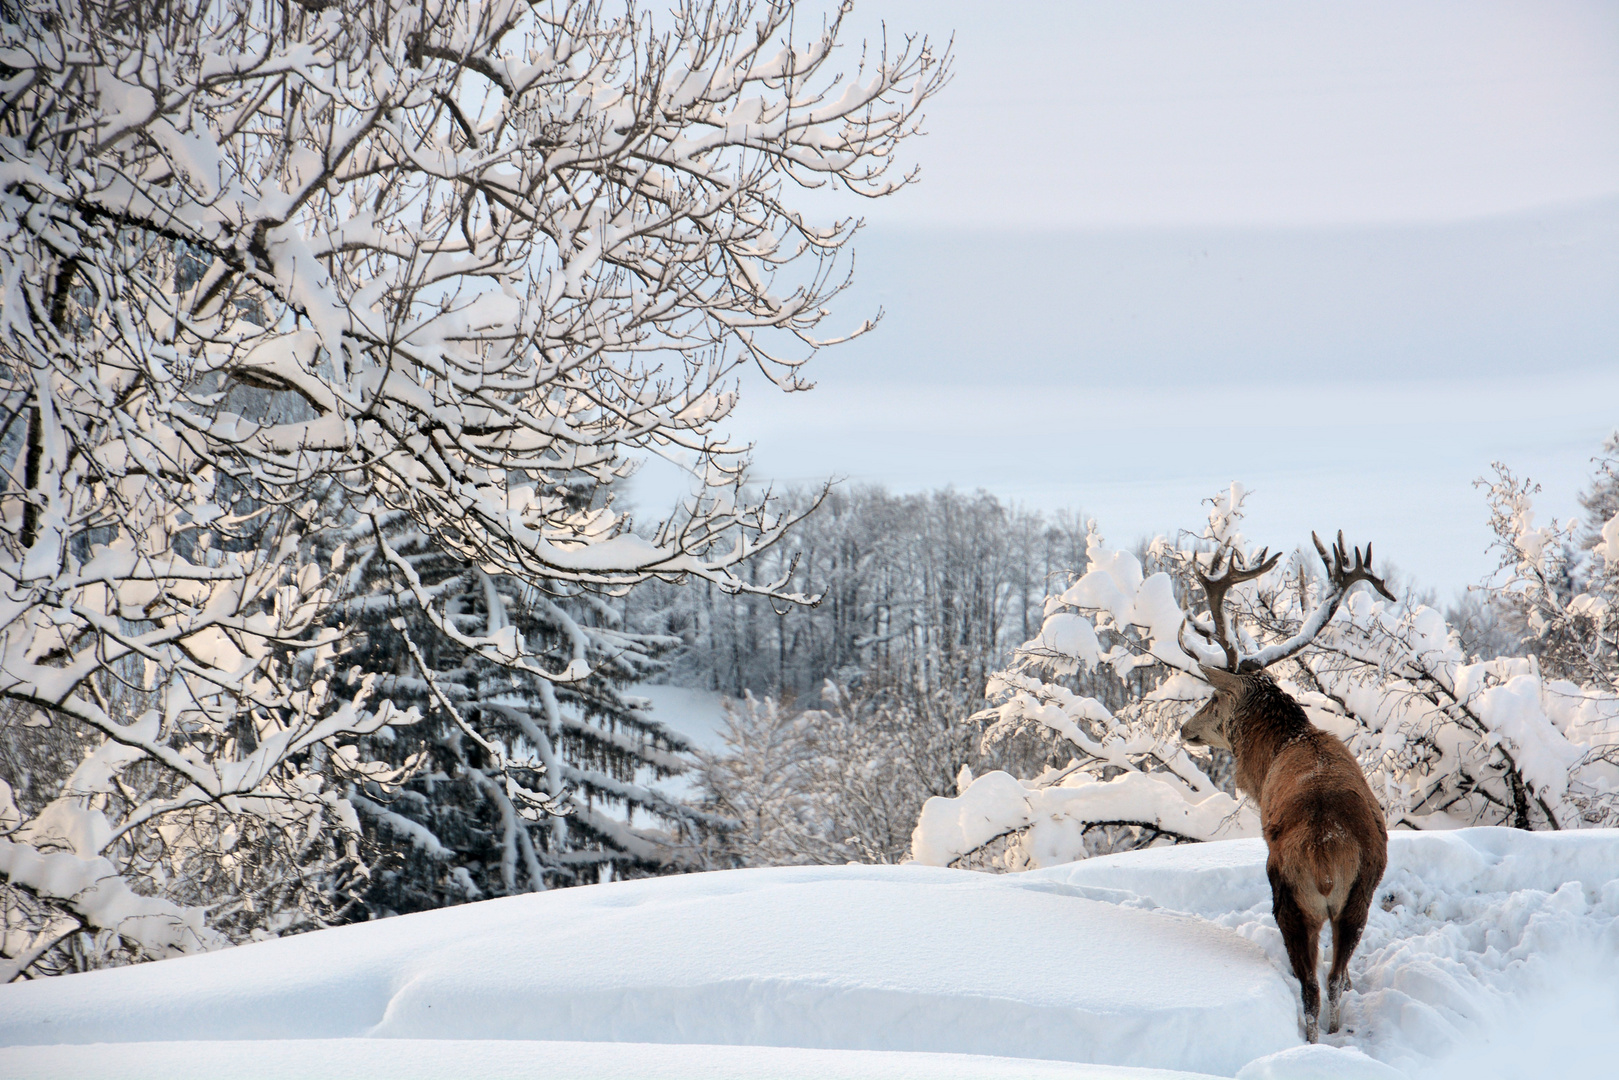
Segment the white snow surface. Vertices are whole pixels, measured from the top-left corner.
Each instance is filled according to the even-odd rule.
[[[646,699],[653,718],[689,739],[699,749],[718,752],[724,748],[724,695],[716,691],[661,684],[640,683],[626,691],[626,697]]]
[[[1619,829],[1531,833],[1502,828],[1472,828],[1454,831],[1390,834],[1390,862],[1350,969],[1353,988],[1346,996],[1345,1031],[1321,1039],[1341,1052],[1301,1048],[1243,1069],[1241,1080],[1353,1076],[1472,1077],[1598,1076],[1615,1074],[1609,1035],[1619,1023]],[[1261,946],[1297,993],[1271,909],[1264,840],[1242,839],[1108,856],[1024,874],[1143,910],[1192,913]],[[1353,1048],[1375,1060],[1352,1063],[1341,1054]],[[1331,950],[1323,934],[1323,973]]]
[[[1619,831],[1526,834],[1502,828],[1392,835],[1390,864],[1352,970],[1345,1031],[1312,1048],[1300,1045],[1297,996],[1271,915],[1263,841],[1238,840],[1141,851],[1003,877],[916,865],[745,870],[616,883],[492,901],[132,967],[0,987],[0,1074],[9,1077],[371,1076],[726,1077],[1163,1077],[1191,1073],[1254,1080],[1600,1075],[1612,1064],[1606,1038],[1619,1022]]]
[[[686,738],[698,753],[724,753],[725,705],[726,696],[717,691],[662,684],[639,683],[629,688],[625,697],[644,700],[652,718]],[[646,768],[638,777],[638,782],[677,800],[695,800],[701,795],[695,771],[659,778]]]
[[[592,886],[496,900],[140,966],[10,986],[0,992],[0,1045],[202,1039],[375,1038],[510,1039],[719,1044],[970,1053],[1184,1069],[1199,1061],[1228,1076],[1245,1062],[1296,1042],[1295,1006],[1261,947],[1203,921],[1083,898],[1053,881],[927,867],[852,866],[731,871]]]
[[[122,1080],[217,1080],[250,1075],[258,1080],[594,1080],[1006,1080],[1218,1080],[1200,1073],[973,1055],[738,1046],[509,1040],[332,1039],[328,1040],[218,1041],[0,1048],[0,1068],[7,1077],[35,1080],[83,1080],[87,1077],[114,1076]]]

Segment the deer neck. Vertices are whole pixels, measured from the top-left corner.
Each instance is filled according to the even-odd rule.
[[[1236,765],[1236,780],[1239,787],[1257,801],[1274,760],[1283,748],[1312,730],[1313,726],[1300,708],[1289,700],[1277,700],[1267,695],[1267,699],[1242,710],[1234,720],[1229,734]]]

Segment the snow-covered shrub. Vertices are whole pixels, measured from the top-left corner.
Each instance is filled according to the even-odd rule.
[[[873,675],[852,689],[829,682],[822,688],[820,709],[793,710],[768,697],[726,701],[725,753],[703,755],[700,777],[705,807],[732,820],[728,827],[715,835],[714,859],[721,864],[750,866],[902,861],[910,847],[910,834],[920,808],[931,796],[957,790],[956,768],[973,754],[971,728],[949,722],[947,711],[919,704],[919,689]]]
[[[1466,655],[1441,613],[1422,604],[1339,589],[1336,551],[1324,579],[1303,552],[1267,563],[1240,532],[1244,493],[1239,485],[1213,500],[1208,525],[1188,542],[1156,539],[1144,561],[1091,533],[1088,573],[1048,599],[1043,630],[1020,649],[1012,666],[990,678],[986,743],[1023,731],[1044,737],[1070,764],[1021,779],[998,771],[978,777],[955,798],[930,799],[919,818],[912,852],[918,860],[942,865],[971,858],[995,841],[997,865],[1015,869],[1069,860],[1122,846],[1254,834],[1258,823],[1253,809],[1212,778],[1222,763],[1205,750],[1194,756],[1178,740],[1179,727],[1210,693],[1194,662],[1265,667],[1318,724],[1342,737],[1364,767],[1392,827],[1430,829],[1485,824],[1562,828],[1619,823],[1619,698],[1614,692],[1611,562],[1590,567],[1589,589],[1563,602],[1553,584],[1567,527],[1534,528],[1527,490],[1504,473],[1491,491],[1496,531],[1509,552],[1507,594],[1529,611],[1531,627],[1563,628],[1572,659],[1553,678],[1533,656],[1478,659]],[[1222,565],[1264,571],[1229,589],[1229,635],[1197,604]],[[1081,671],[1102,672],[1143,688],[1113,710],[1068,685]]]
[[[333,620],[338,569],[314,538],[359,522],[397,578],[396,596],[463,651],[559,686],[589,679],[588,659],[554,669],[503,626],[465,632],[387,539],[390,514],[494,578],[617,588],[654,576],[696,578],[730,591],[778,592],[735,571],[791,522],[739,493],[744,455],[714,436],[737,400],[729,377],[750,362],[790,390],[843,279],[837,264],[855,223],[817,227],[790,205],[795,188],[837,184],[877,197],[905,183],[886,168],[947,69],[922,41],[863,53],[847,80],[831,68],[838,19],[800,36],[791,4],[683,6],[667,17],[581,2],[537,6],[515,0],[161,0],[17,0],[0,11],[0,468],[0,689],[14,723],[58,726],[87,756],[62,768],[15,776],[0,809],[0,889],[7,970],[52,970],[193,947],[339,916],[364,879],[350,783],[397,784],[408,764],[364,760],[365,738],[415,721],[371,697],[375,676],[344,662],[350,635]],[[575,507],[566,494],[573,477],[610,483],[640,451],[676,455],[693,467],[694,494],[645,536],[607,506]],[[303,896],[290,916],[278,891],[283,882]]]

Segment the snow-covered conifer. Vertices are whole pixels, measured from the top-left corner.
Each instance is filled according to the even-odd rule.
[[[389,542],[421,581],[422,587],[464,635],[508,640],[511,651],[543,657],[553,671],[577,661],[589,666],[587,678],[554,683],[524,668],[496,663],[438,632],[413,603],[401,601],[363,525],[355,528],[342,614],[347,625],[364,637],[353,659],[368,670],[395,669],[377,680],[378,694],[424,715],[415,725],[381,730],[363,740],[367,756],[399,765],[421,761],[406,783],[392,790],[359,781],[348,792],[380,856],[366,902],[375,914],[437,907],[470,899],[696,866],[698,832],[713,823],[707,815],[658,791],[652,782],[687,770],[688,742],[659,722],[627,688],[658,674],[671,639],[625,630],[619,609],[605,598],[571,583],[531,586],[509,576],[495,576],[437,549],[401,514],[387,521]],[[548,803],[537,805],[528,792],[542,793]]]

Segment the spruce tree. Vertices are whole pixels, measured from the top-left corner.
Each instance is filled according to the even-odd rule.
[[[449,623],[469,636],[511,638],[512,650],[542,657],[542,665],[504,666],[478,655],[438,632],[400,592],[396,575],[366,542],[364,525],[350,532],[348,622],[364,632],[354,661],[365,670],[392,672],[378,681],[377,692],[402,707],[416,705],[426,718],[411,727],[387,728],[368,738],[370,756],[416,769],[412,779],[392,795],[357,781],[349,795],[379,856],[366,905],[373,916],[429,909],[486,897],[694,868],[698,860],[697,833],[716,820],[656,789],[653,782],[685,771],[690,744],[660,722],[626,689],[662,670],[661,655],[675,639],[627,630],[610,598],[576,585],[551,582],[544,590],[457,560],[397,517],[383,520],[390,546],[405,558]],[[532,794],[550,800],[566,814],[546,813]]]

